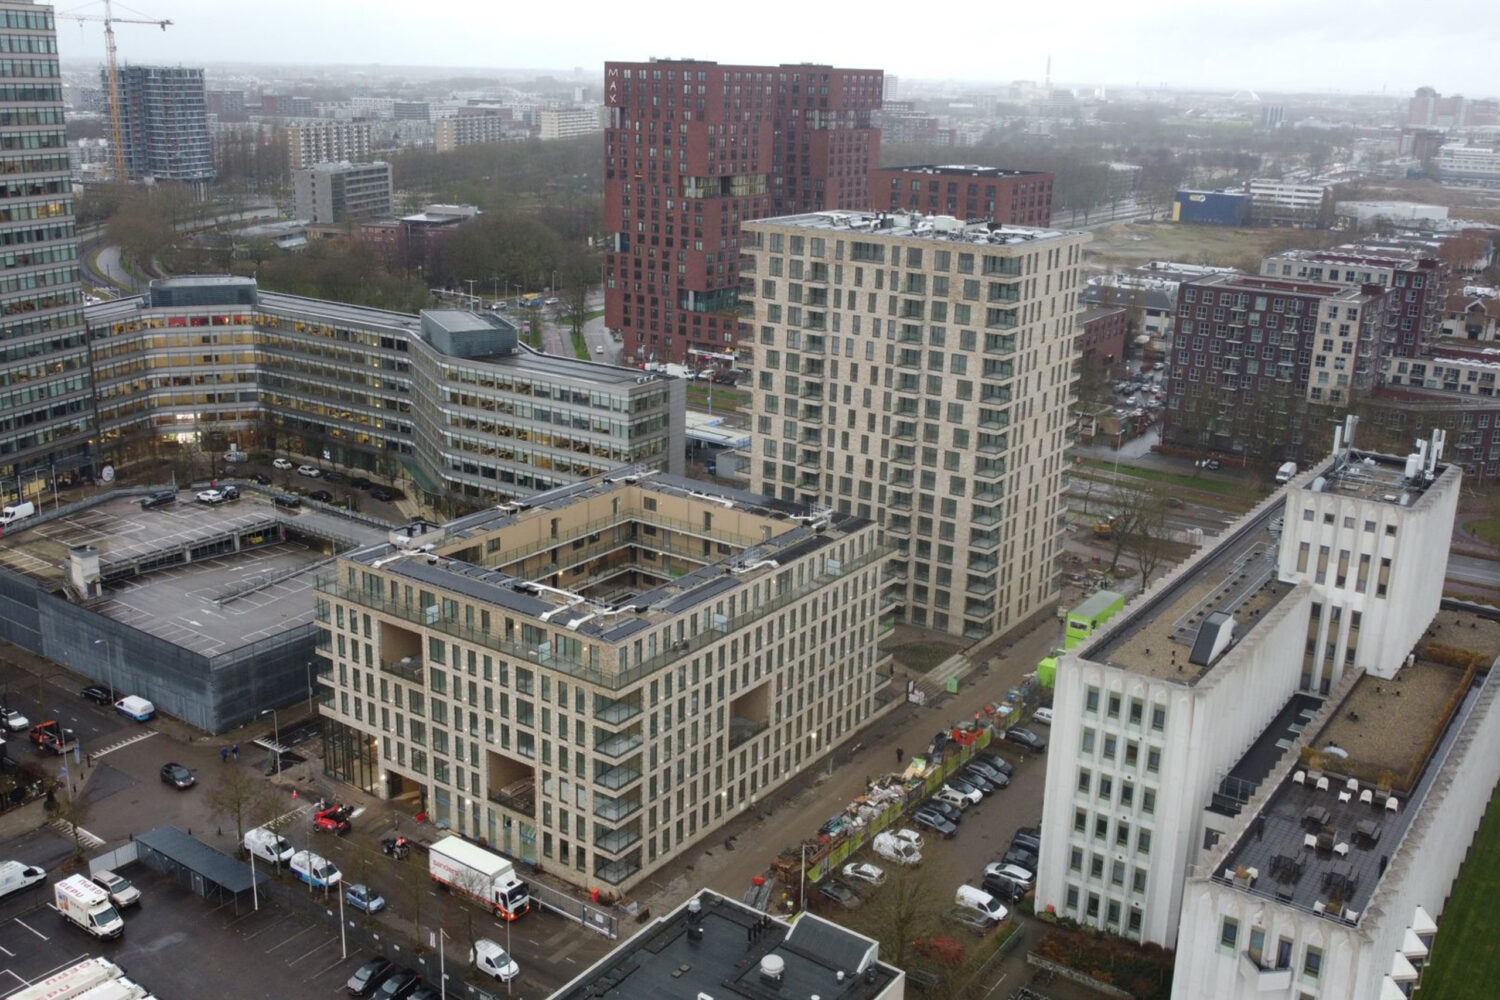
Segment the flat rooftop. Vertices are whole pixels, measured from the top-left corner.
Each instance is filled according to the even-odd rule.
[[[1044,176],[1047,172],[1030,170],[994,167],[970,164],[952,164],[950,165],[922,165],[883,167],[878,169],[884,171],[937,176],[962,176],[980,178],[1002,178],[1026,176]]]
[[[891,987],[901,972],[878,961],[878,943],[813,914],[803,914],[793,926],[714,893],[704,892],[647,928],[554,995],[550,1000],[699,1000],[704,997],[746,1000],[808,1000],[873,1000]]]
[[[1086,237],[1086,233],[981,222],[969,223],[950,216],[928,215],[900,210],[886,212],[838,210],[760,219],[744,224],[749,227],[768,225],[813,230],[864,233],[886,237],[925,239],[944,244],[960,243],[981,246],[1005,246]]]
[[[90,545],[99,551],[102,574],[106,581],[104,596],[87,604],[91,611],[208,657],[313,621],[315,568],[330,558],[320,547],[325,540],[337,545],[368,544],[386,532],[334,514],[304,509],[297,513],[279,510],[259,494],[245,489],[242,500],[211,507],[194,502],[192,491],[182,491],[176,504],[145,510],[134,497],[119,497],[7,535],[0,546],[0,566],[29,578],[47,590],[61,590],[69,576],[71,548]],[[184,550],[211,549],[234,537],[249,537],[280,524],[315,537],[219,554],[203,554],[184,564],[171,558]]]
[[[1193,684],[1213,666],[1190,663],[1190,653],[1205,619],[1217,612],[1230,612],[1235,620],[1235,642],[1240,642],[1294,587],[1276,579],[1278,537],[1270,529],[1281,508],[1272,505],[1232,538],[1208,551],[1194,569],[1164,587],[1142,607],[1083,651],[1088,660],[1151,676]]]
[[[1412,506],[1438,480],[1448,472],[1448,465],[1434,465],[1430,480],[1420,469],[1415,475],[1407,475],[1407,459],[1355,450],[1351,449],[1333,459],[1309,488],[1316,492],[1325,492],[1405,506]],[[1321,480],[1322,489],[1315,489]]]
[[[1288,294],[1315,295],[1321,298],[1345,301],[1357,300],[1364,296],[1363,287],[1301,279],[1233,273],[1217,273],[1190,279],[1194,287],[1205,288],[1222,286],[1236,289],[1241,288]]]
[[[1402,839],[1441,770],[1441,765],[1477,698],[1486,674],[1480,671],[1472,682],[1460,668],[1420,657],[1390,680],[1362,675],[1309,744],[1317,753],[1327,787],[1319,788],[1319,773],[1299,763],[1248,823],[1240,839],[1225,856],[1223,868],[1233,873],[1252,868],[1259,874],[1253,885],[1240,888],[1312,912],[1320,902],[1331,918],[1357,922]],[[1487,666],[1500,656],[1500,624],[1469,612],[1444,609],[1436,616],[1429,641],[1476,652]],[[1395,800],[1394,808],[1387,805],[1387,791]],[[1216,879],[1232,877],[1220,869]]]

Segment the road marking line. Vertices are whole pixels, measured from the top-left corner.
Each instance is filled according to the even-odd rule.
[[[32,933],[44,941],[50,940],[47,936],[42,934],[31,927],[18,917],[14,918],[16,923]]]
[[[5,955],[9,957],[14,957],[14,953],[10,951],[2,946],[0,946],[0,952],[4,952]]]
[[[286,965],[292,966],[300,962],[310,956],[334,943],[334,939],[330,937],[322,943],[306,952],[298,958],[288,961]]]
[[[93,751],[90,755],[94,760],[127,746],[158,734],[156,730],[146,730],[142,732],[98,750]]]
[[[308,925],[297,932],[293,935],[282,942],[266,950],[267,955],[283,946],[290,943],[298,937],[310,930],[313,929],[313,925]]]
[[[318,971],[313,974],[314,978],[318,977],[332,970],[345,963],[348,959],[340,957],[340,959]]]
[[[366,811],[365,807],[358,807],[350,814],[349,819],[352,820],[359,817],[363,813]]]
[[[75,829],[77,842],[90,849],[103,846],[107,841],[81,827],[76,827],[64,819],[58,819],[51,822],[48,826],[59,834],[71,840],[75,839]]]

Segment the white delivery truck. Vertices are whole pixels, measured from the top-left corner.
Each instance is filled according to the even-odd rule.
[[[0,529],[6,528],[34,515],[36,511],[35,504],[29,501],[8,505],[0,509]]]
[[[1288,461],[1282,464],[1278,469],[1275,479],[1278,484],[1284,484],[1297,475],[1298,468],[1296,463]]]
[[[329,860],[312,852],[304,850],[293,854],[288,864],[294,876],[313,887],[325,889],[335,886],[341,881],[342,876],[340,870]]]
[[[144,722],[149,720],[154,716],[155,710],[153,703],[146,699],[133,695],[122,698],[115,703],[115,708],[118,713],[139,722]]]
[[[124,972],[117,966],[104,958],[89,958],[59,970],[33,982],[28,986],[9,996],[6,1000],[74,1000],[88,991],[122,977]]]
[[[37,866],[26,865],[20,862],[12,860],[0,863],[0,897],[22,890],[45,879],[47,871]]]
[[[511,922],[528,912],[531,904],[528,884],[518,876],[513,862],[455,836],[448,836],[429,847],[429,875],[433,880],[481,901],[498,915]]]
[[[278,864],[284,864],[290,861],[295,851],[291,844],[276,832],[265,827],[256,827],[246,832],[243,842],[246,851],[267,862]]]
[[[148,1000],[150,993],[142,986],[127,978],[122,977],[107,982],[79,994],[74,1000]]]
[[[125,923],[113,905],[107,892],[82,875],[72,875],[54,884],[54,905],[63,916],[94,936],[100,938],[114,938],[121,935]]]

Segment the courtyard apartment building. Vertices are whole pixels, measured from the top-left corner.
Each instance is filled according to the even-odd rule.
[[[1500,624],[1440,605],[1446,555],[1463,474],[1441,461],[1442,435],[1407,458],[1355,450],[1352,417],[1335,434],[1333,454],[1230,527],[1219,540],[1141,595],[1094,638],[1059,658],[1042,826],[1055,834],[1042,844],[1036,905],[1104,931],[1178,950],[1176,996],[1251,996],[1263,988],[1294,996],[1284,969],[1301,970],[1305,995],[1371,998],[1420,904],[1436,916],[1461,857],[1489,794],[1452,795],[1438,774],[1459,727],[1481,725],[1489,744],[1499,735],[1488,682],[1430,643],[1482,648],[1485,667],[1500,651]],[[1226,870],[1264,897],[1234,914],[1243,935],[1220,940],[1204,880],[1220,881]],[[1365,990],[1330,989],[1333,964],[1358,973]],[[1322,806],[1316,830],[1297,831],[1303,808]],[[1490,789],[1500,763],[1488,753],[1487,776],[1464,787]],[[1261,852],[1242,864],[1222,857],[1235,844]],[[1372,895],[1405,884],[1388,907],[1368,903]],[[1306,915],[1284,922],[1276,915],[1283,904]],[[1302,792],[1321,794],[1321,802],[1302,802]],[[1333,885],[1333,873],[1359,883]]]
[[[189,276],[154,281],[146,295],[89,306],[86,315],[93,353],[98,449],[117,465],[143,459],[174,443],[222,453],[233,442],[241,448],[297,455],[408,482],[432,500],[449,497],[477,503],[541,492],[623,466],[648,465],[680,473],[685,452],[683,381],[604,364],[536,353],[519,343],[516,328],[501,317],[453,310],[426,310],[418,316],[260,291],[252,278]]]
[[[825,212],[744,223],[745,296],[754,307],[748,322],[754,443],[752,482],[764,494],[879,520],[897,552],[882,583],[882,602],[906,622],[975,640],[1014,629],[1056,600],[1062,487],[1079,297],[1079,265],[1087,234],[1000,226],[904,213]]]
[[[473,514],[439,527],[419,525],[391,533],[390,542],[345,554],[321,587],[316,618],[325,631],[329,773],[383,797],[413,796],[435,821],[583,886],[609,886],[623,892],[776,788],[791,780],[892,704],[890,660],[877,654],[880,571],[889,553],[873,520],[715,487],[642,469],[623,471]]]
[[[1441,333],[1447,265],[1436,253],[1425,249],[1367,246],[1355,244],[1325,250],[1307,251],[1292,250],[1270,256],[1262,260],[1261,275],[1351,286],[1376,285],[1397,290],[1387,302],[1388,311],[1380,337],[1380,355],[1411,357],[1424,353]]]
[[[0,257],[5,269],[0,284],[0,314],[5,328],[0,350],[0,480],[16,486],[27,498],[38,499],[49,478],[89,466],[92,395],[78,266],[78,250],[53,8],[19,0],[0,1],[0,45],[8,52],[29,54],[12,61],[0,97],[0,170],[8,179],[0,188]]]

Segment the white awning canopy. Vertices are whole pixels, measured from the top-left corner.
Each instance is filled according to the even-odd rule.
[[[1416,906],[1411,929],[1418,935],[1433,935],[1437,933],[1438,929],[1436,924],[1422,906]]]
[[[1399,952],[1394,954],[1391,968],[1390,977],[1398,983],[1415,981],[1418,975],[1416,970],[1403,954]]]
[[[1389,976],[1383,977],[1378,1000],[1407,1000],[1406,994],[1401,989]]]
[[[1408,928],[1405,932],[1400,952],[1409,959],[1424,959],[1429,955],[1429,950],[1412,928]]]

